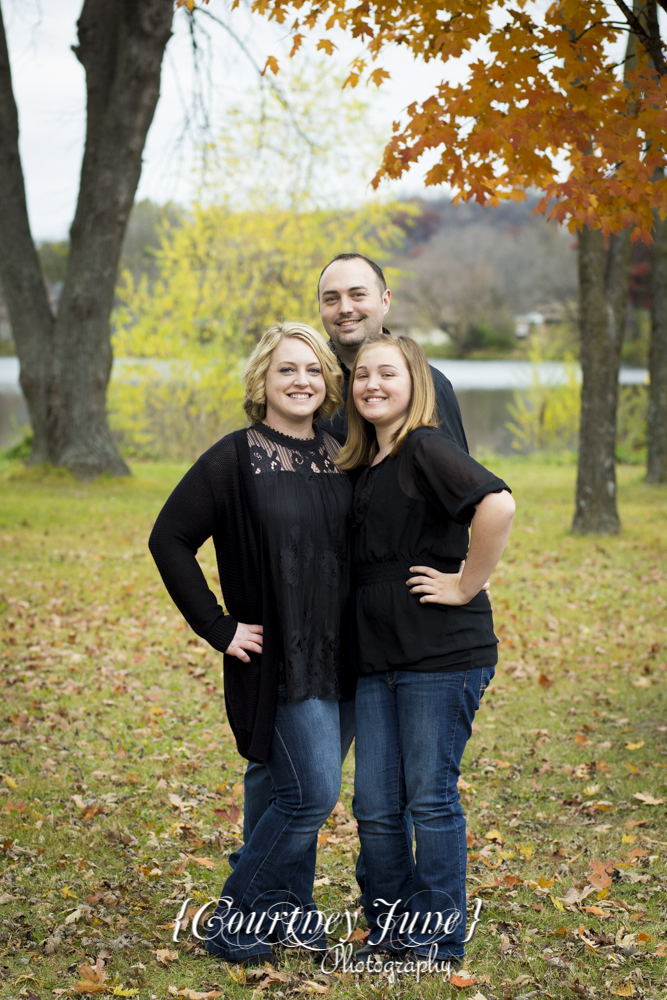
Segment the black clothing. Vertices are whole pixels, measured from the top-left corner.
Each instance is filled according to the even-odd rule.
[[[330,435],[318,428],[313,440],[294,439],[260,423],[252,426],[247,431],[261,522],[265,533],[280,633],[274,642],[281,652],[278,665],[278,699],[280,703],[296,702],[311,698],[328,700],[340,698],[343,661],[341,650],[341,623],[349,589],[349,515],[352,499],[352,481],[333,464],[340,446]]]
[[[224,656],[224,684],[227,715],[241,755],[256,762],[266,762],[271,742],[277,701],[279,664],[283,656],[275,590],[268,555],[266,532],[262,521],[250,454],[247,428],[225,436],[198,459],[169,497],[159,515],[149,540],[149,547],[170,596],[194,631],[222,653],[233,639],[239,621],[264,625],[262,656],[251,653],[249,664],[231,656]],[[227,609],[227,616],[207,583],[194,554],[211,535],[215,546],[221,587]]]
[[[419,428],[411,433],[396,458],[389,456],[375,466],[365,469],[356,482],[353,515],[352,557],[357,666],[362,674],[399,670],[436,671],[487,667],[498,661],[489,597],[482,590],[466,605],[458,607],[419,602],[420,595],[412,595],[406,584],[410,566],[420,565],[455,574],[468,551],[468,528],[476,506],[488,493],[509,489],[504,482],[480,465],[438,428]]]
[[[468,447],[458,402],[451,383],[442,372],[430,365],[436,396],[438,415],[441,430],[467,453]],[[331,416],[318,422],[318,426],[330,433],[343,444],[347,438],[347,414],[346,407],[349,388],[350,370],[336,355],[345,379],[341,388],[344,401],[343,406]],[[331,348],[336,353],[332,342],[330,341]],[[385,328],[384,333],[390,333]]]

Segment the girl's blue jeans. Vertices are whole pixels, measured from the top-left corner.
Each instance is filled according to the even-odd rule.
[[[355,785],[354,808],[366,868],[365,913],[371,931],[368,943],[388,945],[392,951],[408,948],[425,957],[436,944],[435,958],[440,961],[463,956],[466,931],[466,825],[457,788],[461,759],[472,730],[472,723],[484,692],[496,672],[494,667],[435,673],[398,670],[359,677],[355,702]],[[416,855],[406,814],[409,810],[414,825]]]

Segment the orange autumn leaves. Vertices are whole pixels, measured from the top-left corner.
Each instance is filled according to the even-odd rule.
[[[339,27],[365,42],[368,54],[353,61],[347,83],[353,87],[363,78],[378,85],[387,74],[380,68],[369,68],[387,46],[400,45],[422,60],[451,60],[474,55],[465,82],[442,82],[428,99],[409,105],[406,119],[396,123],[374,183],[401,176],[426,153],[436,152],[438,158],[426,175],[428,185],[449,184],[456,197],[494,204],[503,198],[523,199],[526,188],[538,188],[545,194],[539,209],[574,229],[587,225],[609,231],[632,227],[633,237],[650,239],[654,209],[667,213],[667,179],[656,173],[664,164],[663,138],[667,127],[667,79],[659,40],[652,60],[640,42],[632,59],[623,60],[628,28],[619,5],[601,0],[559,0],[549,6],[524,0],[391,0],[350,5],[346,0],[254,0],[253,9],[283,24],[295,9],[298,16],[291,24],[295,52],[303,41],[302,29],[319,31],[318,49],[331,53],[333,46],[326,34]],[[568,162],[567,177],[561,174],[564,159]]]

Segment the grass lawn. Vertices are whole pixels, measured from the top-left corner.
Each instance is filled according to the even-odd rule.
[[[667,710],[667,489],[644,486],[638,467],[619,468],[622,533],[613,539],[570,536],[575,468],[503,458],[492,467],[512,485],[519,509],[512,538],[491,586],[502,659],[492,688],[484,700],[464,760],[461,791],[468,822],[470,911],[483,898],[482,919],[467,952],[463,988],[442,982],[443,978],[343,973],[327,975],[301,957],[287,958],[274,974],[247,978],[206,955],[187,927],[173,943],[173,921],[186,898],[201,905],[219,892],[241,829],[244,767],[225,719],[220,675],[221,659],[187,628],[173,608],[147,552],[146,542],[154,517],[184,467],[140,464],[128,481],[103,480],[89,485],[13,465],[0,466],[0,614],[2,717],[0,740],[0,997],[74,996],[76,989],[142,998],[207,995],[233,998],[321,993],[369,998],[465,995],[472,998],[659,996],[667,995]],[[354,862],[358,845],[351,815],[353,759],[346,762],[341,800],[321,834],[315,897],[322,909],[355,911]],[[212,587],[217,586],[213,549],[208,542],[199,556]]]

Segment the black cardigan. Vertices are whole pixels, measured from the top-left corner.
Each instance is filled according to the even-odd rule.
[[[266,762],[272,737],[277,696],[277,673],[278,653],[270,638],[276,634],[276,614],[268,565],[265,561],[246,430],[242,429],[224,437],[201,456],[176,487],[160,512],[149,540],[149,547],[170,596],[192,629],[223,654],[234,637],[238,621],[264,625],[263,655],[250,653],[250,663],[244,663],[236,657],[224,655],[224,690],[227,715],[241,755],[256,762]],[[197,549],[212,535],[215,548],[222,592],[229,615],[225,613],[207,583],[196,558]]]

